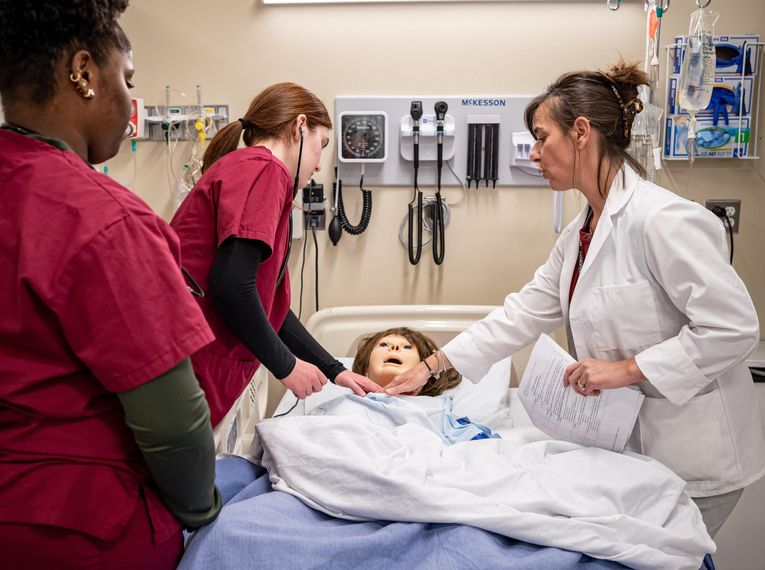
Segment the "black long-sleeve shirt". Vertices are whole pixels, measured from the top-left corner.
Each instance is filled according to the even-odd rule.
[[[328,353],[310,334],[291,310],[277,334],[269,322],[257,290],[257,274],[260,264],[272,254],[269,246],[262,241],[232,237],[225,240],[218,250],[212,272],[210,286],[213,303],[223,319],[243,344],[279,379],[283,379],[291,373],[295,365],[296,357],[314,364],[332,381],[346,368]]]

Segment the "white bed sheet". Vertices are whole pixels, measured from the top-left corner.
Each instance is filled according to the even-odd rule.
[[[619,454],[565,442],[545,440],[529,443],[522,428],[503,433],[504,439],[490,439],[446,445],[439,435],[421,425],[407,423],[395,427],[366,420],[363,413],[347,415],[347,406],[336,406],[344,415],[310,415],[267,420],[256,426],[262,447],[261,463],[267,468],[274,488],[294,495],[308,505],[330,515],[351,520],[383,520],[467,524],[532,543],[579,551],[594,557],[617,561],[638,569],[698,569],[705,553],[715,551],[696,506],[684,491],[685,483],[663,465],[649,458],[632,454]]]

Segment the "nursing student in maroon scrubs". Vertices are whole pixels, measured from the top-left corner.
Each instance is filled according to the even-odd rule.
[[[310,91],[293,83],[279,83],[266,88],[254,98],[244,116],[218,131],[205,152],[202,177],[181,205],[171,223],[180,238],[184,265],[206,294],[198,300],[217,339],[192,356],[193,367],[210,405],[212,426],[217,426],[233,406],[259,366],[263,363],[297,397],[301,399],[321,389],[328,379],[361,395],[381,388],[366,377],[348,370],[321,347],[290,310],[290,287],[287,263],[290,229],[289,216],[296,190],[303,187],[320,168],[321,153],[329,142],[328,131],[333,125],[324,104]]]
[[[127,0],[100,1],[70,0],[27,2],[0,0],[0,87],[6,123],[0,129],[0,527],[0,565],[4,568],[174,568],[182,553],[182,527],[195,528],[212,521],[220,510],[220,496],[214,485],[214,451],[208,406],[191,368],[189,356],[214,338],[181,273],[178,237],[141,199],[90,166],[116,155],[128,124],[133,68],[130,43],[116,20],[128,5]]]

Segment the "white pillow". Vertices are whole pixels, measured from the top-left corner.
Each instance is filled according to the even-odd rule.
[[[501,412],[509,415],[509,388],[511,364],[511,357],[507,357],[492,366],[486,376],[476,383],[464,377],[458,386],[443,393],[452,398],[452,414],[458,417],[466,416],[474,422],[488,424],[491,419]],[[289,415],[307,414],[318,406],[328,401],[345,394],[352,393],[349,389],[328,382],[319,393],[310,396]],[[275,415],[285,412],[295,404],[295,396],[288,390],[276,410]],[[353,357],[340,357],[336,358],[347,368],[352,369]]]
[[[464,377],[458,386],[443,393],[451,396],[453,401],[452,413],[458,417],[467,416],[473,422],[489,424],[489,420],[501,412],[509,413],[509,389],[511,365],[511,357],[507,357],[493,365],[485,376],[476,383]]]

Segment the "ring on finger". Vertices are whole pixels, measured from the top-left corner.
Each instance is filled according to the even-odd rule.
[[[582,392],[586,392],[586,382],[584,385],[581,381],[577,381],[577,386]]]

